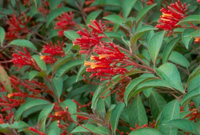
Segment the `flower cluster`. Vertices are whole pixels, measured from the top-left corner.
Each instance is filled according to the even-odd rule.
[[[62,14],[58,17],[57,18],[58,22],[57,20],[55,29],[59,29],[60,31],[58,33],[59,36],[63,36],[64,35],[64,31],[74,29],[72,28],[76,25],[76,21],[75,23],[73,19],[74,18],[74,14],[71,12],[67,13],[64,13]]]
[[[172,32],[174,28],[180,27],[181,26],[176,24],[181,20],[186,17],[186,12],[188,8],[189,5],[186,5],[186,3],[183,4],[179,1],[181,0],[178,0],[178,2],[173,3],[168,6],[166,10],[166,8],[163,8],[161,9],[162,15],[159,20],[158,22],[161,23],[156,25],[156,28],[164,29],[164,30]]]
[[[13,13],[12,15],[6,23],[8,26],[8,32],[6,32],[6,40],[12,40],[18,38],[25,38],[29,31],[28,26],[27,28],[27,24],[30,22],[31,18],[29,17],[28,19],[27,17],[24,12],[22,17],[21,15],[18,17],[16,17]]]
[[[42,1],[42,3],[38,9],[38,11],[42,14],[46,15],[51,12],[49,6],[49,2],[47,1]]]
[[[48,43],[47,44],[43,46],[43,50],[42,53],[46,54],[45,55],[41,55],[41,56],[40,58],[44,60],[46,64],[47,63],[53,63],[59,58],[54,57],[57,56],[61,56],[62,58],[65,54],[65,53],[63,49],[64,46],[64,42],[59,42],[58,40],[57,44],[53,44],[52,42]]]
[[[89,68],[86,69],[87,72],[93,72],[91,76],[89,77],[96,77],[100,79],[100,81],[106,80],[110,80],[113,76],[119,74],[123,75],[128,72],[126,68],[124,68],[128,66],[127,60],[127,56],[121,52],[118,48],[113,45],[115,44],[111,44],[109,45],[113,47],[112,48],[103,46],[102,47],[96,46],[94,50],[94,52],[98,54],[97,56],[93,55],[89,58],[93,61],[85,61],[84,65]]]
[[[25,53],[21,51],[20,51],[17,53],[13,53],[12,56],[13,56],[12,60],[11,60],[14,65],[14,66],[19,67],[19,69],[25,66],[27,66],[27,65],[32,67],[39,71],[41,70],[39,66],[38,66],[36,62],[32,57],[25,47],[23,48],[25,52]]]
[[[104,34],[102,33],[106,30],[106,26],[102,23],[102,21],[97,22],[96,20],[90,22],[95,26],[89,25],[88,26],[93,29],[92,30],[91,32],[87,31],[89,30],[83,29],[83,31],[78,31],[77,33],[82,36],[81,38],[77,38],[76,41],[73,42],[74,45],[79,45],[80,47],[79,55],[80,54],[86,54],[90,55],[93,51],[93,49],[95,46],[99,46],[103,44],[104,44],[104,42],[100,40],[105,37],[104,35],[100,35],[100,36],[97,34]]]
[[[105,29],[106,31],[106,26],[100,21],[98,23],[96,20],[92,21],[91,20],[92,25],[87,25],[93,30],[90,32],[85,29],[81,31],[76,32],[82,36],[81,38],[77,38],[73,43],[75,45],[80,45],[80,54],[84,54],[90,55],[90,60],[92,61],[85,61],[84,65],[87,67],[86,71],[92,73],[90,77],[95,77],[101,81],[106,80],[111,80],[113,76],[118,75],[116,74],[123,75],[129,71],[125,68],[128,66],[135,66],[138,64],[133,61],[125,54],[120,51],[117,45],[116,45],[112,42],[107,42],[101,39],[106,38],[111,41],[104,33]]]

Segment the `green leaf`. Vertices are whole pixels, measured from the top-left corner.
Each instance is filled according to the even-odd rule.
[[[125,20],[118,15],[114,14],[113,15],[109,15],[105,17],[102,17],[105,19],[115,23],[116,24],[117,24],[121,25],[124,21]]]
[[[44,107],[44,108],[40,113],[38,117],[38,124],[42,132],[45,132],[46,126],[46,121],[49,115],[52,111],[54,106],[54,104],[51,104]]]
[[[200,74],[200,66],[199,66],[195,68],[190,75],[188,79],[187,84],[189,84],[191,80],[192,80],[197,76]]]
[[[200,18],[199,20],[200,16],[200,15],[191,15],[187,17],[186,17],[177,23],[176,25],[179,25],[185,23],[191,23],[195,22],[196,23],[200,23]]]
[[[45,100],[39,99],[33,99],[29,101],[24,103],[24,104],[20,106],[15,114],[15,120],[19,120],[22,114],[26,111],[34,107],[38,107],[43,106],[50,104],[51,103]]]
[[[166,104],[166,102],[164,98],[158,93],[154,90],[153,90],[150,96],[149,100],[151,112],[154,118],[156,119],[162,110],[163,108]]]
[[[48,28],[49,24],[57,17],[63,13],[65,12],[72,11],[72,9],[67,7],[61,7],[63,8],[59,8],[51,11],[47,16],[46,28]]]
[[[142,129],[135,130],[129,133],[131,134],[128,135],[162,135],[160,132],[155,129],[149,128],[140,128]]]
[[[11,84],[9,77],[6,72],[4,68],[0,65],[0,84],[2,84],[4,88],[5,88],[8,93],[12,93],[12,89]]]
[[[178,98],[177,100],[174,100],[168,103],[163,109],[161,113],[160,120],[159,130],[165,135],[176,135],[178,130],[177,128],[169,127],[165,125],[168,122],[174,119],[178,119],[180,116],[180,106]]]
[[[3,28],[1,26],[0,28],[0,45],[3,46],[3,42],[5,38],[5,32]]]
[[[136,19],[136,23],[137,25],[136,26],[140,25],[139,24],[145,16],[151,9],[157,5],[158,4],[155,4],[148,6],[142,9],[137,15]]]
[[[48,129],[47,134],[48,135],[59,135],[60,134],[60,130],[61,130],[58,126],[57,121],[55,121],[51,123]]]
[[[164,31],[160,31],[162,32],[157,32],[157,33],[153,35],[149,42],[149,53],[151,57],[154,64],[155,66],[156,60],[158,55],[163,42],[163,40],[165,33]]]
[[[198,87],[190,91],[186,94],[184,95],[181,101],[182,106],[183,105],[187,103],[185,102],[189,102],[188,101],[195,98],[196,97],[200,96],[200,87]]]
[[[152,79],[152,77],[141,77],[139,78],[133,79],[128,85],[126,88],[124,95],[124,101],[127,106],[128,104],[128,100],[129,102],[130,96],[132,91],[135,90],[136,86],[137,88],[137,85],[146,81]]]
[[[176,119],[172,120],[166,123],[165,125],[167,126],[171,126],[182,130],[196,135],[200,134],[200,125],[197,123],[195,123],[189,120],[183,119]]]
[[[163,59],[162,57],[163,63],[166,63],[171,53],[178,43],[178,40],[179,42],[180,38],[173,38],[173,39],[169,41],[167,45],[165,46],[163,54]]]
[[[49,5],[51,10],[57,8],[57,6],[63,1],[61,0],[49,0]]]
[[[95,20],[99,15],[102,11],[103,10],[96,10],[98,11],[94,11],[90,13],[87,17],[86,22],[86,24],[89,24],[90,22],[90,20]]]
[[[174,63],[178,64],[186,68],[188,68],[190,65],[189,61],[180,53],[175,51],[173,51],[169,58],[170,61]]]
[[[46,63],[41,59],[39,55],[34,55],[32,56],[38,65],[42,70],[46,71],[47,67],[46,68]]]
[[[194,29],[185,29],[183,32],[182,36],[182,40],[186,48],[188,49],[189,47],[192,43],[193,36],[192,38],[191,34],[196,30]]]
[[[91,133],[87,130],[88,129],[96,134],[101,135],[110,135],[108,130],[104,127],[100,126],[97,127],[91,124],[84,124],[81,126],[79,126],[74,129],[71,133],[73,134],[82,133]],[[82,127],[86,127],[87,129],[84,128]]]
[[[136,43],[139,38],[147,32],[152,30],[156,30],[156,28],[152,26],[148,25],[146,25],[144,26],[131,36],[130,40],[131,44],[132,47],[135,43]]]
[[[133,7],[137,0],[126,0],[122,1],[122,7],[123,17],[127,18],[131,11]]]
[[[115,135],[116,133],[115,134],[118,124],[120,115],[122,111],[125,106],[125,104],[121,102],[122,103],[117,104],[115,108],[113,110],[111,114],[110,121],[111,126],[113,134]]]
[[[156,69],[157,75],[159,75],[165,83],[166,83],[170,86],[176,89],[182,93],[186,93],[185,92],[182,85],[181,80],[181,78],[178,70],[174,64],[170,63],[166,63],[160,66],[160,67]]]
[[[8,44],[11,45],[15,45],[23,47],[25,47],[35,50],[37,50],[33,43],[27,40],[23,39],[15,39],[17,40],[14,40]]]
[[[76,82],[77,82],[81,79],[80,78],[85,71],[86,71],[86,67],[83,65],[82,65],[79,70],[76,78]]]
[[[53,70],[55,72],[56,72],[58,68],[65,64],[70,60],[72,59],[72,56],[70,55],[66,55],[68,56],[65,56],[59,59],[54,63],[52,71]]]
[[[71,30],[66,30],[68,31],[64,31],[64,33],[65,37],[66,37],[71,40],[74,41],[77,39],[75,38],[80,38],[79,33],[78,35],[75,31]]]
[[[39,77],[37,76],[41,77],[45,77],[47,75],[46,71],[42,70],[44,71],[39,72],[35,70],[33,70],[29,72],[29,79],[30,81],[36,77]]]
[[[83,64],[84,61],[82,60],[72,60],[68,62],[64,65],[60,67],[57,71],[55,76],[59,78],[60,77],[62,76],[68,71],[74,67],[79,65]]]
[[[63,81],[62,77],[54,77],[52,81],[53,89],[54,87],[54,92],[56,95],[59,100],[60,98],[60,97],[63,91]]]
[[[139,95],[133,100],[133,101],[131,105],[130,104],[130,109],[128,114],[129,116],[129,122],[131,126],[131,127],[135,127],[136,123],[137,124],[140,126],[141,126],[145,124],[147,124],[148,120],[147,117],[146,112],[141,99]]]

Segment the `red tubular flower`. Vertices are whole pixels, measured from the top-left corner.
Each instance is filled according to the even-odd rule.
[[[30,130],[40,135],[44,135],[46,134],[42,132],[37,130],[38,129],[32,128],[34,127],[29,127],[29,131]]]
[[[189,5],[186,6],[186,3],[182,4],[180,1],[181,0],[177,0],[179,1],[177,2],[170,4],[170,6],[166,7],[169,9],[163,8],[161,9],[162,15],[158,22],[161,24],[157,24],[156,27],[157,28],[163,29],[167,31],[168,30],[172,32],[173,29],[181,26],[176,24],[181,20],[186,17],[186,12],[188,8]]]
[[[46,55],[41,55],[41,56],[40,58],[44,60],[46,64],[47,63],[53,63],[58,59],[53,56],[59,56],[63,57],[65,54],[64,49],[63,51],[64,43],[65,42],[59,42],[58,40],[57,45],[52,43],[53,42],[47,43],[47,44],[43,46],[43,50],[42,53],[48,54]]]
[[[46,14],[50,13],[49,2],[47,1],[42,1],[42,3],[40,7],[39,6],[38,10],[41,14],[48,15]]]
[[[28,6],[32,5],[31,4],[30,0],[23,0],[23,5],[26,6],[26,5]]]
[[[92,32],[94,31],[90,32],[85,29],[82,30],[84,31],[78,31],[77,33],[82,36],[81,38],[77,38],[76,41],[73,42],[74,45],[79,45],[80,47],[79,55],[80,54],[90,54],[95,46],[99,45],[101,43],[101,39],[105,36],[98,36],[96,33]]]
[[[6,23],[7,23],[9,27],[8,28],[8,32],[6,32],[6,40],[12,40],[18,38],[23,38],[28,34],[29,30],[27,26],[27,23],[30,22],[31,18],[26,18],[28,17],[24,14],[26,13],[23,13],[23,16],[16,17],[13,13],[11,17]]]
[[[102,21],[97,22],[96,20],[92,21],[91,20],[92,25],[88,25],[92,30],[91,32],[87,31],[89,30],[83,29],[83,31],[78,31],[77,33],[82,36],[81,38],[77,38],[76,41],[73,42],[74,45],[80,45],[80,49],[79,54],[87,54],[89,55],[92,51],[95,46],[99,46],[103,44],[104,44],[104,42],[100,40],[106,36],[102,35],[100,36],[97,34],[104,34],[102,33],[106,30],[106,26],[102,23]]]
[[[69,15],[68,13],[64,13],[60,15],[57,19],[58,21],[57,20],[55,29],[59,29],[60,31],[58,33],[59,36],[63,36],[64,35],[64,31],[69,30],[71,30],[76,24],[73,19],[74,16],[72,12],[69,12]]]
[[[200,0],[197,0],[197,2],[200,2]]]
[[[86,69],[87,72],[92,72],[91,76],[89,77],[96,77],[100,79],[100,81],[106,80],[110,80],[113,76],[120,74],[123,75],[129,71],[124,67],[126,67],[134,64],[131,62],[129,62],[129,58],[124,54],[116,47],[112,44],[110,42],[110,44],[112,47],[113,48],[109,47],[101,46],[103,47],[96,46],[96,49],[95,47],[94,52],[98,54],[98,56],[92,56],[90,57],[92,61],[85,61],[84,65],[89,68]]]
[[[195,37],[194,43],[195,42],[196,43],[200,43],[200,37]]]
[[[148,5],[150,5],[154,4],[154,0],[149,0],[145,3]]]
[[[27,51],[25,47],[23,48],[25,52],[24,54],[22,51],[20,51],[17,53],[13,53],[12,55],[13,57],[11,61],[13,62],[14,66],[19,67],[19,69],[25,66],[27,66],[27,65],[32,67],[39,71],[41,70],[39,66],[38,66],[36,62],[32,57],[28,51]]]

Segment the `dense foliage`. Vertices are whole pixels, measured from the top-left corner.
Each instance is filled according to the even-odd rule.
[[[0,134],[7,135],[80,135],[86,134],[103,135],[200,135],[200,129],[200,27],[200,0],[0,0],[0,106]]]

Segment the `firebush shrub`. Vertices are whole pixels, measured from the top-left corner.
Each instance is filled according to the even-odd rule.
[[[98,135],[200,135],[200,130],[200,27],[200,0],[4,0],[0,0],[0,110],[0,134],[5,135]]]

